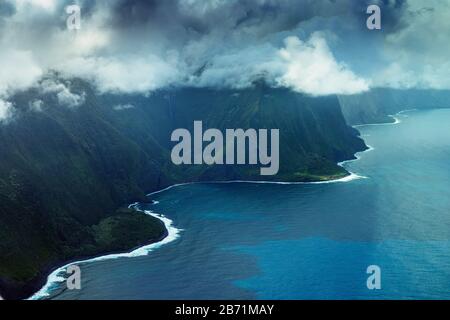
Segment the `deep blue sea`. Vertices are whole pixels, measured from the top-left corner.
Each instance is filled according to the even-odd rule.
[[[159,203],[145,207],[170,219],[175,227],[182,230],[178,238],[143,256],[96,261],[82,264],[82,290],[62,291],[59,284],[52,291],[55,299],[380,299],[411,299],[450,298],[450,109],[449,110],[413,111],[396,116],[401,122],[394,125],[378,125],[359,127],[362,136],[373,150],[359,154],[360,159],[344,164],[348,170],[366,178],[326,184],[308,184],[286,185],[238,183],[222,184],[196,184],[179,186],[151,196]],[[381,269],[381,290],[368,290],[366,284],[368,265],[378,265]]]

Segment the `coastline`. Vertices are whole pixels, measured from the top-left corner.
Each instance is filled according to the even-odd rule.
[[[179,238],[179,234],[183,230],[173,227],[173,221],[161,214],[156,213],[150,210],[140,210],[135,207],[139,203],[134,203],[128,206],[135,208],[135,209],[160,220],[164,223],[166,233],[164,237],[158,241],[150,243],[146,245],[135,248],[128,252],[120,253],[111,253],[104,255],[69,262],[55,269],[46,277],[46,281],[39,291],[36,292],[25,300],[39,300],[51,296],[52,288],[59,283],[66,281],[64,277],[60,275],[66,271],[67,267],[75,264],[80,265],[92,262],[116,259],[121,258],[131,258],[146,255],[152,251]]]
[[[300,182],[267,181],[238,180],[220,181],[208,181],[190,182],[174,184],[160,190],[149,193],[147,196],[150,196],[156,194],[161,193],[176,187],[181,186],[199,184],[228,184],[237,183],[260,184],[267,184],[290,185],[313,184],[326,184],[344,182],[349,182],[354,180],[365,179],[369,178],[349,171],[345,168],[345,164],[360,160],[363,153],[369,152],[376,149],[368,144],[366,149],[355,153],[353,159],[345,160],[337,163],[337,165],[347,170],[347,172],[350,174],[342,178],[327,180],[324,181]],[[401,119],[397,118],[396,116],[404,113],[412,111],[416,111],[418,109],[407,109],[399,112],[393,115],[387,115],[394,120],[394,122],[384,123],[378,123],[357,125],[351,126],[354,128],[358,128],[366,126],[391,125],[396,125],[401,123]]]
[[[65,271],[68,266],[76,264],[83,264],[91,262],[122,258],[131,258],[146,255],[152,251],[179,238],[182,230],[173,226],[173,221],[167,218],[162,214],[158,214],[150,210],[140,210],[136,208],[139,203],[133,203],[128,206],[133,207],[137,210],[141,211],[154,217],[161,220],[165,225],[168,235],[159,241],[140,247],[134,249],[127,253],[114,253],[81,260],[67,263],[51,272],[47,277],[47,281],[43,287],[26,300],[38,300],[49,296],[54,285],[65,281],[66,279],[58,275]],[[235,180],[225,181],[212,181],[190,182],[174,184],[159,190],[147,194],[148,198],[152,195],[161,193],[176,187],[180,186],[198,184],[230,184],[237,183],[260,184],[294,185],[311,184],[325,184],[345,182],[368,178],[349,171],[345,168],[345,164],[360,160],[363,153],[373,151],[374,147],[367,145],[367,149],[355,153],[354,159],[345,160],[337,163],[337,165],[347,170],[349,175],[341,178],[323,181],[309,182],[258,181]],[[352,128],[357,128],[366,126],[385,125],[395,125],[401,123],[401,120],[395,116],[411,111],[415,111],[417,109],[410,109],[401,111],[394,115],[388,115],[395,120],[391,123],[381,123],[356,125]],[[157,201],[152,200],[154,205]]]
[[[400,124],[402,121],[396,116],[409,112],[416,111],[419,109],[407,109],[400,111],[395,114],[391,115],[386,115],[389,117],[393,119],[395,121],[391,122],[377,123],[364,124],[360,124],[352,126],[354,128],[358,128],[366,126],[380,126],[393,125]]]

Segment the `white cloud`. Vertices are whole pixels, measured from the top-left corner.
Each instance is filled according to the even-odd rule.
[[[187,82],[191,85],[202,87],[207,86],[240,88],[249,87],[257,78],[264,78],[269,84],[291,88],[296,91],[316,96],[335,94],[354,94],[369,90],[369,81],[356,75],[343,63],[337,62],[326,41],[322,34],[317,32],[312,35],[307,41],[303,41],[296,37],[288,37],[284,39],[283,46],[277,47],[270,43],[250,45],[239,49],[216,54],[209,60],[200,76],[196,77],[191,76]]]
[[[77,107],[81,105],[85,102],[85,96],[84,94],[80,95],[75,94],[70,92],[66,87],[65,90],[63,90],[57,93],[58,102],[62,105],[71,108]]]
[[[413,88],[419,85],[419,81],[422,79],[418,79],[415,73],[411,70],[404,70],[402,64],[399,62],[393,62],[381,70],[379,74],[375,75],[373,80],[376,86],[385,87],[395,88],[399,89],[402,88],[406,89]]]
[[[43,110],[43,106],[44,104],[42,100],[37,99],[30,102],[29,105],[30,110],[38,112],[41,112]]]
[[[10,102],[0,99],[0,122],[2,122],[10,118],[12,114],[13,110],[12,105]]]
[[[342,22],[343,30],[356,31],[344,21],[347,5],[338,5],[330,2],[304,1],[301,6],[293,6],[294,0],[255,0],[251,1],[223,0],[203,1],[199,0],[155,1],[150,5],[140,2],[129,8],[123,1],[79,1],[87,7],[82,16],[84,26],[77,33],[64,29],[65,16],[64,7],[71,0],[15,0],[16,11],[8,16],[2,16],[0,38],[0,97],[7,101],[10,93],[32,86],[44,74],[50,70],[56,70],[64,77],[80,77],[94,83],[100,92],[145,93],[165,86],[176,85],[232,87],[247,87],[258,77],[264,76],[270,84],[284,86],[312,95],[351,94],[367,90],[372,86],[450,88],[450,64],[448,60],[450,23],[450,2],[439,0],[408,0],[410,14],[403,16],[402,27],[395,34],[380,33],[375,40],[369,36],[385,56],[373,62],[373,69],[364,68],[373,61],[349,65],[344,62],[354,62],[360,57],[370,55],[372,47],[365,45],[372,43],[361,36],[354,45],[362,50],[348,50],[317,33],[308,39],[310,32],[324,27],[326,33],[336,31],[336,42],[352,43],[333,27]],[[63,85],[55,93],[61,104],[75,106],[83,103],[84,96],[73,93]],[[322,23],[331,17],[339,17],[327,24]],[[352,53],[344,56],[339,50]],[[354,4],[349,0],[342,3]]]
[[[283,71],[283,63],[277,54],[277,48],[269,44],[264,44],[260,45],[256,45],[241,49],[214,55],[206,65],[204,70],[199,77],[188,77],[188,84],[195,86],[202,87],[206,86],[219,87],[244,88],[249,86],[258,78],[263,77],[270,82],[274,84],[274,78],[280,75]]]
[[[146,56],[140,56],[130,55],[116,58],[90,57],[73,59],[60,66],[60,70],[65,74],[69,76],[81,77],[93,81],[101,92],[112,92],[133,93],[131,92],[145,93],[168,85],[176,81],[179,77],[178,73],[179,71],[176,67],[176,61],[169,56],[166,61],[154,55]]]
[[[119,104],[121,105],[116,105],[112,108],[116,111],[120,111],[127,110],[135,108],[135,106],[131,104]]]
[[[0,52],[0,68],[1,72],[0,81],[0,95],[5,95],[15,91],[25,89],[33,85],[39,78],[42,75],[43,71],[33,57],[31,51],[26,51],[11,49],[4,47]]]
[[[21,7],[29,5],[33,6],[37,6],[38,8],[42,8],[48,10],[54,10],[56,6],[56,0],[15,0],[18,6]]]
[[[68,87],[64,84],[60,82],[56,82],[52,80],[43,80],[40,85],[41,91],[44,93],[49,93],[56,94],[57,99],[59,104],[67,107],[72,108],[77,107],[81,105],[85,102],[85,94],[81,94],[72,93]]]
[[[286,72],[276,80],[281,85],[289,87],[297,91],[313,95],[348,94],[354,94],[365,91],[369,89],[369,85],[368,81],[355,75],[346,65],[336,61],[325,40],[318,33],[314,33],[308,41],[304,42],[296,37],[288,37],[285,41],[285,47],[280,50],[279,54],[286,65]]]
[[[402,18],[402,27],[396,32],[387,36],[384,46],[385,58],[388,62],[384,68],[380,68],[379,73],[374,76],[374,85],[398,88],[413,88],[450,89],[450,63],[449,59],[450,43],[448,35],[450,31],[450,1],[430,0],[426,1],[416,0],[408,0],[408,12]]]

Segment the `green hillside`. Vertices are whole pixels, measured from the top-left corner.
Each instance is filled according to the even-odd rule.
[[[359,125],[364,124],[394,122],[389,115],[393,115],[401,111],[415,109],[450,108],[450,91],[446,90],[427,90],[413,89],[405,90],[385,88],[375,88],[367,92],[355,95],[345,96],[339,96],[339,100],[343,114],[347,122],[351,125]]]

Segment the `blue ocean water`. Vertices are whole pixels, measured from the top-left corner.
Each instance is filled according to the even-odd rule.
[[[450,298],[450,110],[439,109],[428,111],[414,111],[398,115],[399,124],[367,126],[358,128],[366,142],[374,150],[360,154],[360,160],[346,163],[346,169],[367,178],[338,183],[284,185],[239,183],[221,184],[197,184],[178,186],[152,196],[157,203],[142,208],[163,214],[174,222],[174,226],[182,230],[179,238],[143,256],[91,262],[80,265],[82,270],[82,289],[69,291],[58,285],[53,290],[53,299],[381,299],[412,299]],[[366,268],[370,265],[378,265],[381,269],[381,290],[368,291]]]

